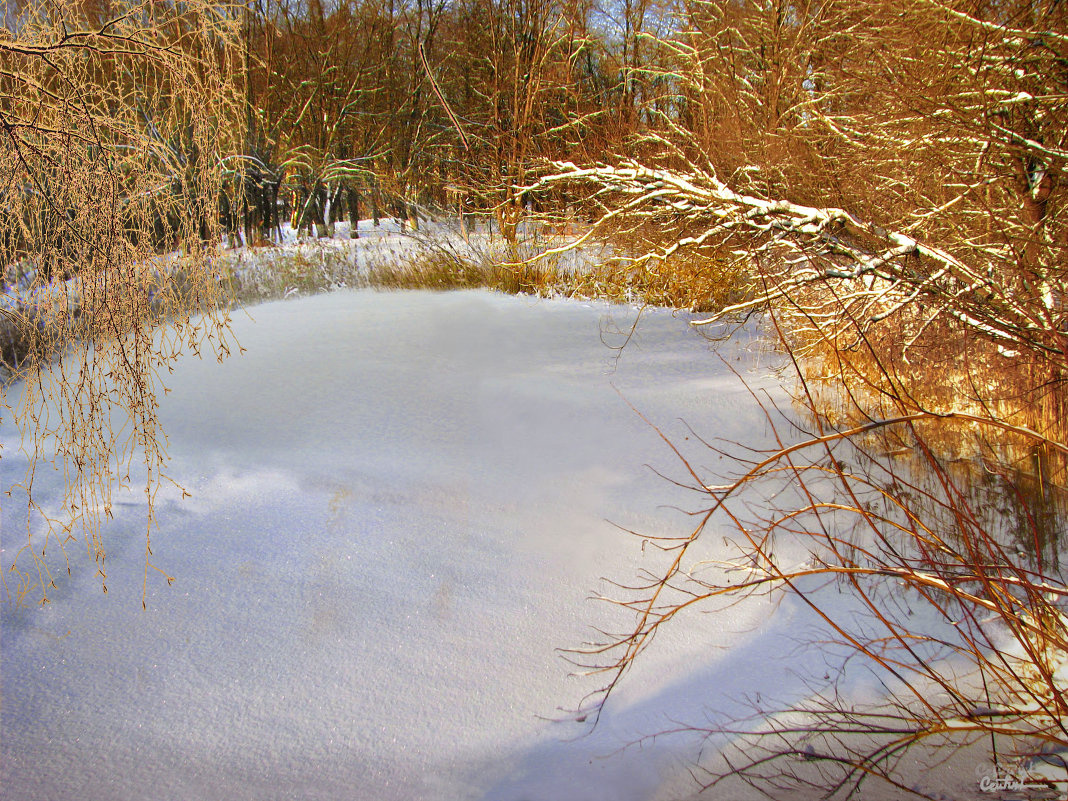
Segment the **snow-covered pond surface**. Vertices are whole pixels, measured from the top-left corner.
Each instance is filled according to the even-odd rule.
[[[724,360],[755,384],[776,392],[777,382],[745,331],[715,353],[683,317],[647,310],[626,350],[616,353],[637,313],[632,309],[466,293],[340,293],[264,305],[236,315],[235,332],[248,353],[222,363],[185,359],[171,378],[162,413],[173,459],[170,473],[193,494],[183,501],[176,492],[159,502],[153,561],[176,578],[173,587],[150,575],[147,612],[140,607],[144,559],[143,507],[133,492],[107,529],[109,592],[105,597],[81,546],[70,547],[74,571],[44,607],[2,607],[0,786],[4,799],[315,799],[556,801],[649,799],[684,796],[692,789],[686,771],[700,747],[693,737],[665,738],[621,751],[640,736],[703,720],[707,708],[729,709],[746,693],[789,693],[797,657],[787,648],[793,607],[754,604],[668,631],[624,682],[595,729],[566,716],[600,680],[574,678],[557,650],[591,639],[594,625],[618,629],[629,621],[620,610],[588,600],[606,577],[627,580],[647,563],[640,541],[611,524],[651,533],[685,529],[689,520],[665,505],[697,503],[643,466],[680,476],[676,458],[626,402],[682,441],[681,417],[702,434],[760,444],[767,434],[762,413]],[[5,503],[1,545],[5,562],[26,537],[17,503]],[[4,487],[21,476],[9,429],[5,429]],[[42,498],[56,490],[40,475]]]

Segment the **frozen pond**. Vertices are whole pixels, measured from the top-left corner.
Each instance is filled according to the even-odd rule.
[[[45,607],[2,608],[0,783],[4,799],[316,799],[554,801],[651,799],[684,796],[691,787],[686,771],[700,744],[691,737],[664,738],[622,751],[625,745],[683,720],[700,724],[707,707],[726,708],[744,693],[790,687],[789,603],[773,615],[758,602],[721,617],[696,618],[663,638],[623,683],[595,730],[567,716],[599,678],[575,678],[557,650],[592,638],[594,625],[618,630],[629,622],[620,610],[588,600],[606,577],[628,580],[645,564],[640,541],[611,524],[651,533],[689,526],[686,518],[666,505],[697,503],[643,465],[679,476],[676,458],[627,402],[682,442],[684,419],[702,434],[760,444],[766,435],[763,415],[724,360],[758,386],[777,387],[744,331],[715,354],[684,317],[646,310],[627,349],[617,352],[637,314],[634,309],[497,296],[483,293],[340,293],[269,304],[236,315],[235,332],[248,353],[225,361],[185,359],[171,378],[162,413],[173,459],[169,473],[193,494],[183,501],[175,491],[159,503],[154,562],[177,578],[172,587],[150,575],[147,612],[140,607],[144,564],[143,505],[134,491],[107,528],[109,593],[105,596],[82,547],[72,545],[73,571]],[[18,503],[5,503],[1,542],[5,561],[26,540]],[[1,469],[5,487],[21,476],[9,427]],[[39,476],[41,498],[57,491],[52,477]]]

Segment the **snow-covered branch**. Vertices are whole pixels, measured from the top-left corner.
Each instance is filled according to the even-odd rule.
[[[605,233],[622,222],[631,228],[652,223],[679,235],[635,258],[663,260],[686,248],[722,245],[741,238],[745,247],[740,252],[760,262],[761,270],[756,292],[745,301],[728,306],[702,322],[758,308],[778,298],[788,297],[810,314],[828,314],[831,304],[840,305],[838,319],[868,327],[918,303],[948,316],[984,337],[1048,354],[1062,354],[1067,331],[1064,308],[1054,308],[1055,325],[1053,330],[1031,300],[998,282],[994,261],[975,260],[975,248],[967,260],[901,231],[888,229],[840,208],[812,206],[736,191],[711,172],[656,169],[632,162],[581,167],[569,162],[555,162],[543,177],[525,191],[536,191],[562,184],[581,188],[607,210],[596,223]],[[831,293],[810,291],[817,285],[831,288]]]

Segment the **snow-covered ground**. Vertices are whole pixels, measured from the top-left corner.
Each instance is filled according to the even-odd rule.
[[[177,491],[159,501],[153,561],[177,579],[172,586],[150,574],[147,612],[140,608],[144,561],[143,504],[132,492],[106,530],[109,593],[103,594],[91,562],[72,545],[73,570],[44,607],[0,608],[0,793],[4,799],[373,799],[377,801],[640,801],[687,796],[693,789],[688,770],[707,744],[690,734],[638,742],[641,737],[742,709],[743,698],[802,698],[806,665],[794,639],[814,622],[801,603],[756,601],[717,615],[685,617],[663,635],[623,681],[595,728],[569,714],[604,677],[574,678],[558,650],[631,624],[625,611],[587,598],[661,560],[613,523],[644,533],[683,532],[692,522],[669,505],[695,506],[699,502],[645,467],[681,476],[676,459],[627,401],[687,448],[682,418],[703,435],[760,444],[767,438],[763,414],[728,365],[781,400],[781,389],[751,330],[739,333],[716,353],[684,317],[647,309],[626,349],[617,353],[637,313],[629,308],[466,293],[343,292],[267,304],[236,316],[235,332],[246,353],[222,363],[185,359],[168,381],[162,412],[173,459],[170,473],[193,493],[183,501]],[[7,562],[26,536],[17,501],[4,501],[0,557]],[[5,429],[0,475],[8,487],[22,468],[10,430]],[[58,477],[37,475],[41,500],[58,491]],[[704,464],[715,459],[709,452],[689,451]]]

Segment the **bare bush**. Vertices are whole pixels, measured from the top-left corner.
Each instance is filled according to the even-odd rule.
[[[915,780],[916,764],[938,765],[968,746],[988,750],[995,763],[1017,775],[1038,775],[1044,760],[1063,768],[1059,755],[1068,746],[1064,686],[1068,654],[1068,621],[1062,609],[1068,593],[1058,558],[1068,500],[1064,486],[1034,489],[1035,474],[1009,470],[992,456],[984,441],[994,428],[1001,444],[1036,452],[1063,471],[1068,449],[1025,432],[966,414],[913,413],[873,420],[856,407],[836,425],[828,421],[827,405],[803,383],[799,409],[787,415],[766,407],[777,446],[757,451],[737,443],[702,442],[703,447],[738,467],[729,475],[709,475],[665,437],[686,470],[679,482],[705,501],[689,512],[696,520],[688,534],[658,536],[636,531],[648,549],[663,553],[663,562],[634,581],[617,583],[617,595],[604,599],[634,613],[635,624],[625,634],[571,653],[582,669],[608,677],[596,704],[603,704],[663,626],[693,625],[692,608],[721,611],[755,596],[791,595],[812,612],[819,634],[808,646],[818,649],[826,674],[808,676],[809,697],[778,708],[773,698],[756,704],[750,718],[720,717],[694,730],[728,746],[695,768],[703,788],[740,778],[772,796],[801,788],[846,798],[881,780],[902,791],[925,795]],[[858,677],[876,680],[883,691],[878,699],[853,691]],[[946,440],[982,459],[946,458]],[[710,539],[727,545],[730,555],[709,558]]]
[[[664,568],[615,599],[637,616],[629,632],[582,655],[590,668],[608,672],[607,695],[660,628],[690,608],[765,592],[792,594],[824,621],[827,653],[845,653],[840,668],[863,664],[885,683],[885,701],[865,709],[851,702],[844,683],[824,685],[807,703],[710,728],[744,738],[734,760],[710,769],[708,784],[725,775],[747,779],[772,794],[800,786],[849,795],[875,776],[904,791],[901,758],[930,746],[985,744],[996,757],[1048,754],[1065,748],[1065,584],[1051,539],[1064,519],[1068,321],[1065,294],[1068,235],[1063,178],[1068,156],[1068,39],[1064,7],[1057,3],[966,4],[936,0],[889,0],[877,3],[729,3],[702,0],[685,5],[685,23],[660,47],[676,56],[662,78],[673,87],[675,102],[657,112],[662,131],[637,137],[629,157],[595,164],[550,163],[527,191],[564,194],[595,222],[581,242],[603,236],[632,243],[633,264],[668,264],[681,253],[728,261],[743,285],[707,322],[756,311],[764,312],[796,366],[812,430],[803,439],[751,457],[739,446],[726,454],[749,462],[743,473],[718,482],[689,469],[693,489],[710,499],[688,535],[659,542],[667,555]],[[738,556],[703,572],[690,555],[715,523],[730,530]],[[998,505],[1016,522],[1011,538],[973,493],[982,474],[999,477]],[[814,587],[822,578],[847,591],[863,614],[844,614]],[[776,543],[802,542],[810,555],[801,566],[782,563]],[[744,489],[766,500],[762,506],[736,498]],[[918,454],[910,465],[895,461],[899,452]],[[975,468],[963,474],[951,467],[959,460]]]

